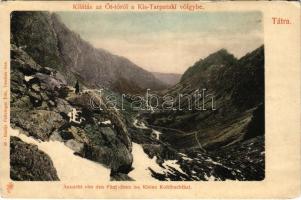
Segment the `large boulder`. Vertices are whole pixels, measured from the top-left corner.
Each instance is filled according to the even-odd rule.
[[[54,168],[53,163],[49,156],[40,150],[38,148],[36,145],[28,144],[16,137],[11,137],[10,144],[10,176],[12,180],[21,181],[59,181],[56,169]]]
[[[22,72],[26,75],[30,75],[35,73],[41,70],[43,68],[35,62],[22,48],[12,44],[11,47],[11,59],[12,59],[11,63],[11,67],[12,69],[16,69]]]
[[[46,74],[41,73],[37,73],[33,76],[36,78],[41,82],[46,90],[52,90],[50,91],[57,90],[63,86],[64,85],[63,82],[55,78],[54,76],[50,76]]]
[[[78,153],[82,152],[84,145],[85,144],[75,141],[77,140],[71,139],[67,141],[66,141],[65,145],[71,149],[75,152]]]
[[[15,126],[20,128],[27,133],[35,138],[43,140],[43,141],[48,140],[52,132],[62,126],[65,122],[61,115],[57,113],[52,111],[42,110],[33,110],[29,111],[17,109],[12,109],[11,112],[11,123]]]
[[[80,155],[86,158],[103,164],[110,168],[111,168],[111,174],[122,173],[126,174],[132,170],[132,167],[133,157],[130,151],[121,143],[116,143],[118,144],[113,144],[109,146],[99,146],[91,144],[86,144],[83,151]]]
[[[85,130],[86,136],[89,140],[89,142],[85,144],[84,150],[81,154],[82,156],[95,161],[102,163],[111,168],[112,174],[117,173],[128,173],[132,169],[131,165],[133,161],[133,158],[130,150],[120,139],[116,131],[109,127],[103,127],[87,125],[84,130]]]
[[[56,100],[56,108],[55,108],[57,112],[62,113],[66,113],[64,114],[68,115],[68,113],[72,111],[72,107],[66,100],[59,98],[57,99]]]
[[[104,98],[95,92],[91,91],[87,92],[85,92],[79,95],[74,95],[70,97],[67,99],[71,105],[83,108],[89,112],[95,112],[100,111],[105,114],[110,121],[111,121],[112,125],[116,131],[117,135],[117,136],[124,144],[129,150],[131,153],[132,146],[125,120],[124,118],[118,110],[114,109],[109,109],[106,104],[105,98]],[[97,109],[93,108],[93,105],[97,107]]]
[[[110,180],[111,181],[134,181],[134,179],[130,177],[126,174],[120,173],[115,173],[117,174],[112,174]]]

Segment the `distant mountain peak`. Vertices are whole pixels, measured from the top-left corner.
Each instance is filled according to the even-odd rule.
[[[213,66],[219,66],[223,67],[234,63],[238,60],[234,57],[234,55],[230,53],[225,49],[223,48],[211,54],[207,57],[198,61],[185,72],[182,77],[181,80],[182,81],[195,75],[212,67]]]
[[[229,53],[226,49],[223,48],[211,54],[203,60],[204,63],[213,64],[220,64],[229,62],[233,62],[237,60],[236,59],[233,54]]]

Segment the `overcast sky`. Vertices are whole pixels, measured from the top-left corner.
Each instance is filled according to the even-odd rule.
[[[263,40],[262,17],[260,12],[205,12],[200,12],[58,12],[62,20],[70,29],[80,34],[82,38],[88,41],[96,48],[102,48],[107,50],[114,54],[126,57],[141,67],[149,71],[162,72],[182,73],[197,61],[222,48],[226,48],[231,53],[238,58],[253,50],[263,44]]]

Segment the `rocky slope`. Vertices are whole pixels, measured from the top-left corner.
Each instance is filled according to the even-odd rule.
[[[183,110],[171,110],[162,112],[159,110],[151,115],[146,116],[148,123],[154,125],[183,131],[185,134],[178,133],[174,134],[166,129],[167,134],[175,136],[165,138],[176,146],[184,148],[199,145],[194,138],[197,137],[202,146],[208,148],[213,148],[226,145],[232,143],[248,138],[263,134],[264,126],[264,53],[262,46],[238,60],[237,60],[225,50],[221,50],[199,61],[184,74],[180,83],[168,90],[167,95],[175,96],[178,94],[186,95],[192,100],[190,101],[186,98],[182,99],[181,104]],[[194,97],[196,90],[201,91],[206,88],[205,95],[208,95],[204,102],[204,110],[196,109],[192,106],[191,110],[188,109],[188,105],[195,105],[195,102],[201,100]],[[178,105],[178,99],[175,99],[175,105]],[[212,109],[212,97],[214,107]]]
[[[108,108],[102,96],[92,90],[85,90],[78,94],[74,93],[74,88],[68,85],[63,75],[54,69],[38,65],[22,48],[11,45],[11,123],[13,127],[19,129],[22,134],[44,141],[55,140],[63,143],[77,155],[104,165],[111,170],[110,176],[112,180],[116,180],[151,179],[164,181],[199,180],[262,180],[264,176],[264,138],[263,105],[260,100],[255,101],[255,108],[248,105],[234,104],[236,98],[231,98],[219,107],[223,113],[223,106],[230,105],[233,111],[220,116],[216,111],[207,111],[210,119],[201,118],[198,124],[195,118],[190,118],[194,123],[174,119],[175,127],[167,120],[161,120],[167,116],[183,116],[183,112],[172,113],[159,111],[141,114],[135,119],[133,114],[127,114]],[[11,176],[13,180],[56,180],[60,178],[55,175],[55,167],[45,153],[35,147],[37,152],[46,157],[47,163],[37,163],[36,170],[48,169],[46,175],[35,177],[35,171],[25,163],[22,163],[20,148],[14,148],[17,139],[11,136],[11,154],[15,159],[11,159]],[[254,60],[260,53],[255,51],[241,60]],[[22,156],[28,160],[35,159],[30,153]],[[200,125],[208,128],[201,131],[194,129]],[[240,87],[234,84],[233,91]],[[221,95],[219,102],[226,99]],[[97,105],[97,110],[90,105]],[[183,128],[175,123],[182,123]],[[196,113],[191,111],[184,115]],[[134,152],[131,140],[135,145]],[[140,161],[142,153],[144,160]],[[185,127],[191,125],[190,130]],[[142,146],[143,152],[138,149]],[[144,125],[143,121],[149,122]],[[220,89],[221,94],[225,93]],[[169,92],[174,92],[172,88]],[[199,115],[203,114],[199,111]]]
[[[141,113],[132,110],[129,105],[133,100],[130,96],[123,100],[119,99],[122,92],[134,93],[139,92],[146,88],[159,89],[163,86],[155,77],[124,58],[110,54],[104,50],[94,48],[60,22],[56,15],[45,12],[12,12],[11,60],[11,128],[18,129],[23,136],[33,139],[35,144],[41,140],[46,147],[52,146],[48,141],[55,141],[58,146],[68,147],[76,157],[90,160],[88,166],[95,167],[95,163],[105,167],[96,167],[97,172],[108,175],[107,170],[110,170],[110,175],[102,180],[160,180],[164,181],[197,180],[264,180],[264,46],[259,48],[239,59],[222,49],[197,62],[184,73],[180,82],[172,87],[158,93],[171,96],[181,94],[192,98],[196,90],[205,90],[214,97],[214,109],[212,109],[212,98],[204,101],[205,109],[187,109],[190,102],[188,98],[181,101],[182,109],[168,110],[157,109]],[[59,180],[60,178],[56,172],[56,162],[38,147],[16,138],[14,134],[11,138],[11,176],[12,180]],[[119,103],[124,100],[125,110],[111,109],[104,94],[113,94]],[[81,88],[78,94],[73,87],[75,80],[79,80]],[[101,94],[92,89],[105,89]],[[162,105],[163,96],[159,96],[159,104]],[[193,103],[200,100],[191,98]],[[25,159],[35,163],[26,163]],[[174,103],[180,103],[177,98]],[[40,171],[44,171],[39,178]]]
[[[137,123],[130,130],[133,143],[136,143],[141,145],[145,154],[149,157],[143,161],[146,165],[144,169],[150,172],[152,178],[162,181],[215,181],[234,180],[245,181],[243,180],[254,181],[263,180],[265,176],[265,155],[264,136],[255,136],[249,139],[226,146],[210,149],[205,149],[198,146],[187,148],[180,148],[172,143],[170,143],[164,138],[168,137],[172,137],[179,132],[174,130],[168,134],[165,132],[160,132],[159,137],[157,137],[158,129],[154,129],[147,127],[143,122]],[[135,149],[133,153],[135,163],[136,154]],[[135,174],[135,168],[129,175]],[[139,153],[139,160],[142,157]],[[148,180],[146,176],[144,180]]]
[[[264,149],[263,137],[257,137],[239,144],[237,144],[215,151],[204,152],[194,151],[187,151],[186,154],[180,153],[178,158],[175,163],[179,166],[178,169],[171,166],[164,166],[169,170],[165,172],[157,172],[153,170],[152,171],[153,176],[160,180],[165,181],[169,180],[176,181],[215,181],[236,180],[243,181],[247,180],[250,181],[263,180],[265,176]]]
[[[58,181],[59,179],[57,175],[56,169],[55,169],[51,160],[48,155],[38,149],[37,146],[25,143],[21,140],[16,137],[11,137],[10,142],[10,163],[11,167],[10,174],[11,179],[20,181],[24,180],[33,181]]]
[[[149,88],[155,90],[161,89],[167,87],[161,81],[157,79],[149,72],[141,68],[124,57],[114,55],[103,49],[95,49],[92,45],[85,41],[77,34],[68,29],[61,21],[58,15],[45,12],[25,12],[17,11],[12,13],[11,18],[11,24],[12,42],[19,47],[23,47],[30,56],[40,65],[58,70],[65,76],[67,82],[74,85],[77,78],[83,84],[91,88],[107,87],[119,92],[141,92],[142,89]],[[128,87],[121,87],[120,80]]]
[[[19,129],[21,133],[39,140],[47,141],[54,140],[63,143],[79,156],[99,163],[111,170],[110,180],[145,180],[178,181],[185,180],[189,181],[210,180],[262,180],[264,176],[264,144],[262,121],[263,106],[259,106],[253,111],[247,111],[243,115],[250,115],[251,121],[243,132],[234,126],[245,125],[239,118],[234,120],[235,124],[227,129],[222,121],[217,125],[210,128],[213,130],[224,129],[217,136],[237,132],[240,140],[233,143],[226,140],[221,141],[225,143],[218,143],[210,131],[202,133],[209,135],[202,137],[196,132],[185,131],[166,126],[162,127],[150,123],[158,112],[142,114],[135,119],[133,113],[128,116],[114,109],[109,109],[102,96],[92,90],[87,89],[78,94],[74,93],[74,88],[68,85],[64,77],[56,70],[38,65],[22,48],[12,45],[11,50],[11,123],[13,127]],[[55,167],[49,157],[31,144],[27,144],[11,136],[11,155],[15,159],[11,159],[11,176],[13,180],[56,180],[60,179],[55,173]],[[31,160],[36,158],[30,154],[26,154],[21,148],[14,148],[16,143],[34,148],[40,157],[45,157],[46,162],[37,162],[34,170],[26,163],[22,162],[21,157]],[[35,171],[46,169],[45,176],[37,177]],[[204,145],[206,141],[213,142],[208,145]],[[164,117],[167,113],[161,113],[160,117]],[[132,141],[136,144],[133,150]],[[97,110],[91,105],[97,105]],[[145,119],[149,124],[144,124]],[[243,134],[245,138],[240,138]],[[142,151],[138,149],[142,146]],[[144,160],[140,160],[142,155]],[[210,140],[206,138],[210,136]]]
[[[182,99],[181,110],[174,106],[175,110],[170,109],[166,110],[158,109],[151,113],[144,113],[139,116],[145,122],[147,127],[160,132],[160,144],[144,140],[145,151],[151,156],[156,155],[159,162],[169,159],[176,159],[178,164],[183,172],[179,172],[179,170],[172,170],[167,173],[159,173],[153,172],[158,179],[167,180],[223,180],[227,179],[238,180],[260,180],[264,179],[264,47],[262,46],[238,60],[232,55],[225,50],[221,50],[199,61],[183,75],[181,82],[168,90],[165,95],[175,96],[181,94],[192,99]],[[212,99],[204,101],[205,109],[189,109],[189,103],[193,104],[201,99],[192,98],[196,90],[202,91],[202,89],[206,89],[206,94],[213,94],[214,98],[214,109],[211,108],[212,104]],[[165,146],[169,148],[168,154],[162,153]],[[178,99],[174,99],[174,105],[178,105]]]
[[[101,163],[111,169],[111,175],[113,179],[115,175],[126,174],[131,170],[132,159],[131,150],[131,142],[128,136],[125,120],[121,114],[117,111],[109,111],[104,103],[99,104],[98,100],[103,98],[96,93],[90,90],[76,95],[73,88],[66,84],[66,81],[56,70],[38,65],[27,53],[17,46],[13,45],[11,47],[11,124],[13,128],[19,129],[21,133],[39,140],[47,141],[51,138],[63,142],[72,149],[76,154],[88,159]],[[18,160],[14,158],[11,162],[11,172],[18,171]],[[90,99],[94,99],[102,109],[92,109]],[[12,149],[12,153],[18,155],[22,149]],[[28,180],[28,176],[20,176],[18,180]],[[38,163],[37,168],[42,167],[48,163]],[[48,162],[49,169],[55,170],[52,165]],[[13,137],[11,141],[12,147],[14,143]],[[110,123],[101,123],[106,121]],[[24,155],[29,157],[29,154]]]

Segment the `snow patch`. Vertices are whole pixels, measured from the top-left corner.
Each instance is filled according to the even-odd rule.
[[[128,174],[129,176],[138,181],[153,181],[158,180],[151,176],[151,171],[148,169],[150,168],[154,171],[159,172],[163,172],[163,170],[156,162],[156,157],[155,157],[152,159],[151,160],[148,156],[143,150],[142,146],[138,144],[133,142],[132,145],[133,164],[132,165],[134,169]]]
[[[194,159],[189,158],[186,154],[182,153],[178,153],[183,157],[180,157],[184,160],[192,161]]]
[[[49,156],[53,162],[54,166],[57,171],[58,176],[61,181],[70,181],[89,180],[90,182],[95,181],[110,181],[110,169],[107,168],[100,164],[86,159],[78,156],[74,155],[74,151],[70,149],[61,142],[55,141],[44,142],[38,141],[33,138],[20,133],[18,130],[13,130],[12,128],[11,132],[11,136],[15,136],[19,138],[23,141],[27,143],[33,144],[38,146],[38,148]]]
[[[162,165],[166,168],[168,168],[165,170],[170,171],[170,169],[167,169],[171,167],[175,169],[179,172],[183,174],[187,175],[180,167],[180,165],[176,163],[178,161],[176,160],[165,160],[163,164]]]
[[[133,156],[133,163],[132,165],[134,169],[129,173],[129,176],[138,181],[154,181],[154,180],[158,181],[158,180],[151,176],[151,172],[150,169],[151,169],[157,173],[163,174],[172,173],[174,172],[174,170],[187,175],[180,167],[180,165],[176,163],[178,161],[176,160],[165,160],[163,164],[161,165],[165,168],[160,167],[156,162],[157,157],[149,158],[148,155],[143,151],[143,147],[139,144],[135,143],[131,143],[133,144],[132,152]]]
[[[209,176],[208,176],[205,174],[204,178],[209,181],[215,181],[215,177],[211,175]]]
[[[223,166],[221,163],[214,161],[210,158],[208,158],[204,161],[211,162],[213,164]]]

